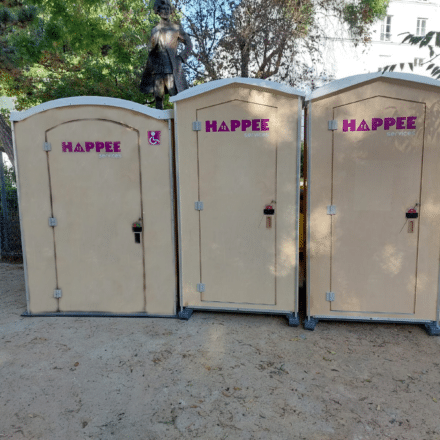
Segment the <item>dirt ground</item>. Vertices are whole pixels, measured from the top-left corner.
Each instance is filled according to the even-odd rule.
[[[26,307],[23,265],[0,263],[0,439],[78,440],[83,439],[252,439],[361,440],[374,439],[417,440],[440,439],[440,337],[429,337],[420,326],[321,322],[314,332],[288,327],[282,317],[227,314],[197,313],[187,322],[171,319],[89,318],[32,318],[20,316]]]

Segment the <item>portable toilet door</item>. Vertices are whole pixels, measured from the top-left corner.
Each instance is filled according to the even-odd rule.
[[[178,189],[181,318],[188,318],[195,309],[284,314],[289,318],[290,325],[298,325],[298,253],[300,136],[303,95],[300,91],[268,81],[235,78],[210,82],[188,90],[171,99],[175,106],[176,157]]]
[[[439,271],[438,258],[440,249],[439,230],[440,182],[438,168],[440,161],[437,130],[440,89],[437,81],[415,75],[378,73],[358,76],[336,81],[312,93],[308,104],[308,266],[308,317],[305,328],[313,329],[319,319],[349,319],[425,323],[431,333],[439,330],[437,309]]]
[[[27,315],[55,314],[122,315],[176,315],[176,287],[173,215],[172,152],[171,126],[172,111],[153,110],[139,104],[113,98],[81,97],[52,101],[25,111],[12,113],[17,168],[28,303]]]

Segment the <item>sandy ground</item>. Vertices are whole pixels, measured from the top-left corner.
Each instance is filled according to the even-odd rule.
[[[440,337],[428,337],[420,326],[320,322],[314,332],[288,327],[284,318],[267,316],[197,313],[187,322],[171,319],[47,318],[25,318],[20,316],[25,309],[24,273],[21,265],[0,263],[0,439],[210,439],[300,439],[315,440],[418,439],[440,439]]]

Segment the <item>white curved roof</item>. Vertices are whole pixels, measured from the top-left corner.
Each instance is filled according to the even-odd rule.
[[[356,75],[334,81],[317,89],[306,96],[306,102],[344,89],[362,83],[381,78],[389,78],[412,82],[414,83],[425,84],[440,87],[440,81],[432,78],[414,74],[395,72],[374,72],[376,73],[371,73]]]
[[[10,121],[20,121],[36,114],[42,112],[52,109],[73,106],[87,105],[104,106],[116,107],[131,110],[151,117],[157,119],[172,119],[174,114],[173,110],[161,110],[153,109],[143,105],[130,101],[117,98],[88,96],[83,97],[76,97],[64,98],[50,101],[20,112],[17,111],[11,112]]]
[[[254,78],[244,78],[239,77],[235,78],[229,78],[212,81],[193,87],[182,92],[175,96],[170,98],[170,102],[174,102],[196,96],[234,83],[259,87],[275,91],[304,97],[305,93],[299,90],[289,86],[271,81]]]

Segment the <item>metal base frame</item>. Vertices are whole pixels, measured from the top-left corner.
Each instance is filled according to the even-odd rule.
[[[184,308],[178,313],[178,317],[181,321],[182,320],[188,321],[192,315],[193,313],[193,309],[189,308]]]
[[[317,317],[311,317],[307,318],[304,322],[304,329],[308,330],[313,331],[320,320],[331,321],[343,321],[347,322],[364,323],[397,324],[403,324],[424,325],[424,327],[429,336],[440,336],[440,326],[438,322],[434,321],[412,320],[398,320],[390,319],[372,318],[366,319],[360,318],[338,317],[333,318],[333,317],[326,316],[324,317],[321,316]]]
[[[241,307],[214,307],[194,305],[188,305],[187,307],[192,309],[196,311],[207,312],[232,313],[257,314],[273,315],[274,316],[286,315],[296,313],[290,310],[284,310],[262,309],[256,309]]]
[[[305,330],[314,331],[319,321],[318,319],[314,318],[309,318],[304,321],[304,328]]]
[[[429,336],[440,336],[440,327],[438,322],[434,321],[430,322],[432,323],[425,323],[425,329]]]
[[[298,327],[300,324],[300,320],[298,315],[293,313],[285,315],[287,319],[289,327]]]
[[[54,312],[40,313],[34,314],[26,311],[20,316],[27,317],[87,317],[120,318],[169,318],[175,319],[179,316],[175,315],[152,315],[145,313],[119,314],[115,313],[103,312]]]
[[[257,311],[251,310],[217,309],[212,309],[203,308],[191,307],[189,308],[183,308],[178,314],[178,318],[182,320],[189,320],[195,310],[206,312],[223,313],[233,313],[256,314],[263,314],[271,316],[285,316],[288,322],[288,325],[292,327],[296,327],[300,325],[299,315],[292,312],[290,313],[283,312],[279,313],[275,313],[272,311],[267,312],[261,310]]]

